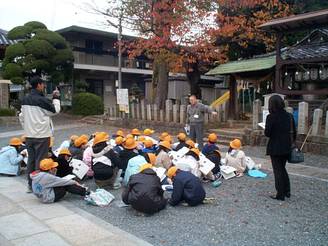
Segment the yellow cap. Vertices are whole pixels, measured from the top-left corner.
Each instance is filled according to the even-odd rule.
[[[119,136],[115,138],[115,141],[116,145],[120,145],[124,142],[124,138],[120,136]]]
[[[127,134],[126,137],[126,139],[130,138],[134,138],[132,134]]]
[[[40,163],[40,169],[45,171],[49,170],[58,166],[58,163],[53,161],[53,159],[49,158],[47,159],[43,159]]]
[[[156,159],[156,155],[153,153],[147,153],[148,156],[150,161],[150,164],[155,165]]]
[[[190,148],[195,148],[195,144],[194,141],[193,141],[190,139],[186,141],[186,143],[189,147]]]
[[[134,135],[139,135],[137,136],[141,135],[140,131],[136,128],[134,129],[132,129],[131,134]]]
[[[139,136],[138,139],[139,142],[141,142],[145,141],[145,137],[143,136]]]
[[[165,136],[163,140],[163,141],[167,141],[171,143],[173,143],[173,140],[171,136],[169,135],[167,136]]]
[[[216,143],[218,139],[217,135],[214,133],[212,133],[208,135],[208,140],[209,142]]]
[[[169,168],[167,172],[167,176],[171,179],[175,176],[178,168],[175,166],[173,166]]]
[[[19,146],[23,144],[22,143],[21,139],[17,138],[11,138],[9,142],[9,145],[15,146]]]
[[[181,132],[181,134],[180,132],[177,136],[178,140],[183,141],[187,140],[186,139],[186,134]]]
[[[74,141],[74,145],[77,147],[81,147],[83,145],[87,144],[88,141],[83,137],[79,137]]]
[[[144,146],[147,148],[150,148],[154,145],[152,140],[148,139],[147,138],[144,142]]]
[[[80,136],[76,135],[72,135],[70,138],[71,141],[74,141]]]
[[[71,155],[70,151],[66,148],[64,148],[60,150],[59,155],[67,155],[71,156]]]
[[[230,147],[234,149],[240,149],[241,147],[241,141],[238,139],[234,139],[234,140],[230,142]]]
[[[139,168],[139,170],[140,172],[144,171],[146,169],[152,168],[152,165],[148,163],[144,164]]]
[[[164,138],[170,134],[168,132],[165,132],[161,133],[161,134],[159,138],[161,141],[164,141]]]
[[[162,143],[161,141],[159,145],[164,147],[170,150],[171,150],[171,146],[170,142],[166,141],[162,141]]]
[[[87,141],[88,143],[89,137],[86,135],[84,134],[80,136],[81,139],[82,137],[82,139]]]
[[[116,132],[116,136],[124,137],[124,132],[121,130],[119,130]]]
[[[105,132],[102,132],[98,133],[95,137],[93,142],[93,146],[97,145],[96,144],[108,141],[109,137],[107,133]]]
[[[134,149],[136,148],[138,144],[137,143],[133,138],[127,138],[125,142],[124,141],[123,146],[125,149],[130,149],[128,150]]]
[[[155,131],[148,128],[143,131],[144,135],[148,136],[152,135]]]
[[[190,151],[194,153],[198,156],[200,155],[200,150],[196,148],[192,148]]]

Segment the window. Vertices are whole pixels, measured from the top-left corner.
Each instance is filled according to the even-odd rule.
[[[103,51],[103,42],[95,40],[86,40],[85,45],[86,49],[86,53],[99,54],[101,54]]]

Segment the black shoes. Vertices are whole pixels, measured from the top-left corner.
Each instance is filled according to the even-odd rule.
[[[291,197],[291,193],[289,192],[287,192],[286,195],[287,198],[290,198]]]
[[[285,199],[285,197],[281,196],[283,197],[278,196],[270,195],[270,198],[277,200],[284,201]]]

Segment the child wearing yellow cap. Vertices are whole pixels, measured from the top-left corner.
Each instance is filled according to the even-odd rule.
[[[155,153],[157,149],[156,145],[155,145],[151,139],[147,139],[143,142],[144,144],[144,148],[142,150],[143,153]]]
[[[180,202],[185,201],[190,206],[196,206],[202,203],[205,198],[206,193],[199,178],[189,172],[181,170],[175,166],[173,166],[167,171],[167,175],[173,182],[173,190],[169,204],[172,206],[177,206]]]
[[[172,162],[169,156],[168,152],[171,151],[171,143],[167,141],[161,141],[156,152],[156,159],[155,166],[158,167],[162,167],[166,169],[170,168],[170,167],[172,164]]]
[[[149,214],[153,214],[160,211],[166,207],[167,201],[163,196],[164,192],[161,186],[160,180],[155,171],[151,169],[152,165],[150,164],[146,163],[139,168],[139,173],[132,175],[129,180],[127,187],[122,194],[122,199],[124,203],[129,204],[136,210],[143,213]]]
[[[73,169],[74,168],[70,166],[69,163],[71,159],[71,155],[70,151],[66,148],[62,148],[64,149],[61,149],[57,158],[58,165],[57,170],[56,176],[59,177],[64,177],[70,174],[72,174]]]
[[[85,135],[81,135],[81,136],[74,140],[74,145],[70,147],[69,146],[69,150],[72,156],[72,158],[80,160],[83,160],[83,154],[85,149],[86,149],[88,142],[88,137]]]
[[[18,138],[13,138],[9,140],[9,145],[0,149],[0,174],[10,175],[14,175],[15,176],[20,174],[20,163],[21,163],[23,159],[23,155],[19,153],[19,149],[22,144],[22,141]]]
[[[55,176],[58,167],[58,163],[49,158],[43,159],[40,163],[40,170],[32,172],[30,176],[32,180],[32,190],[34,194],[38,197],[41,202],[46,203],[51,203],[56,202],[60,200],[65,196],[67,192],[74,194],[80,195],[81,196],[85,196],[89,194],[86,188],[81,186],[80,184],[75,181],[65,179]]]
[[[236,172],[236,177],[241,177],[246,170],[246,158],[245,154],[241,149],[241,141],[238,139],[234,139],[234,140],[230,142],[230,146],[225,158],[226,160],[226,165],[234,167],[237,171]]]
[[[214,133],[210,133],[208,136],[208,141],[204,146],[202,150],[202,153],[206,156],[210,154],[214,151],[219,150],[219,147],[217,145],[218,138],[216,134]]]
[[[182,132],[177,135],[178,142],[172,145],[175,146],[172,148],[176,151],[177,151],[183,148],[184,147],[188,147],[188,145],[186,143],[187,137],[185,133]]]

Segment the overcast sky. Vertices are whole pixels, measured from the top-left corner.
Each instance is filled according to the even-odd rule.
[[[70,26],[75,25],[109,31],[114,31],[116,30],[105,26],[105,19],[101,16],[93,14],[87,13],[85,5],[86,2],[92,2],[87,0],[1,0],[0,28],[8,31],[14,27],[33,20],[42,22],[51,30],[56,30]],[[105,6],[107,0],[94,0],[98,6]],[[128,31],[124,31],[125,34],[133,34]]]

